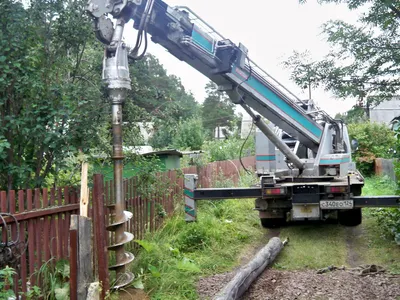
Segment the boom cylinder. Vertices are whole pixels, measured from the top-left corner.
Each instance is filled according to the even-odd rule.
[[[255,115],[245,103],[241,103],[241,105],[246,111],[253,119],[255,124],[268,138],[294,165],[301,171],[305,170],[304,169],[304,164],[299,157],[295,155],[287,145],[272,131],[262,119],[260,115]]]

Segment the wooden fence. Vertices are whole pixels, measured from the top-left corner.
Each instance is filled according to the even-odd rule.
[[[0,219],[0,234],[3,242],[0,246],[0,268],[2,261],[2,249],[6,240],[20,240],[16,252],[22,252],[19,260],[11,267],[16,268],[18,274],[14,282],[16,292],[27,292],[27,280],[32,285],[41,285],[41,282],[36,282],[35,272],[46,262],[51,259],[56,260],[69,258],[69,231],[71,214],[79,214],[79,188],[67,188],[23,190],[19,191],[0,192],[0,213],[11,213],[15,218],[7,217],[3,220]],[[212,163],[199,167],[194,166],[176,171],[170,171],[158,174],[153,184],[145,188],[141,187],[137,178],[128,179],[124,181],[124,190],[126,209],[133,213],[133,218],[126,224],[126,230],[134,234],[135,239],[143,239],[145,234],[157,230],[166,218],[174,213],[178,202],[182,202],[182,196],[184,181],[183,174],[199,174],[199,187],[213,187],[213,182],[218,178],[228,178],[237,184],[240,178],[239,171],[242,167],[239,160],[232,160]],[[89,209],[89,216],[93,218],[95,235],[100,239],[106,237],[106,245],[112,243],[111,236],[104,226],[98,227],[98,224],[110,224],[112,215],[114,194],[113,181],[108,181],[94,189],[90,194],[90,201],[94,207]],[[100,255],[94,251],[94,266],[95,276],[108,277],[108,273],[104,271],[109,256]],[[255,166],[255,157],[249,157],[242,160],[246,168]],[[133,243],[127,247],[134,251],[138,250],[137,244]],[[95,244],[93,248],[98,251],[105,248]],[[104,211],[104,219],[95,212]],[[157,190],[151,187],[158,186]],[[11,236],[6,237],[9,231]],[[5,228],[4,221],[8,224]],[[18,229],[16,224],[15,219],[18,223]]]
[[[0,198],[1,208],[0,212],[11,213],[14,217],[6,217],[1,220],[0,225],[6,222],[7,226],[0,226],[2,241],[0,245],[0,258],[3,256],[3,261],[0,259],[0,266],[6,264],[6,261],[11,262],[10,266],[16,269],[18,275],[15,278],[14,284],[18,287],[18,291],[27,292],[27,281],[29,280],[31,285],[40,285],[40,282],[36,282],[35,272],[39,270],[43,264],[51,259],[57,260],[68,257],[69,251],[68,236],[71,214],[75,214],[79,213],[78,195],[75,189],[64,187],[66,188],[41,189],[32,189],[16,191],[11,190],[7,193],[4,191],[0,192]],[[13,261],[12,256],[21,254],[19,261]],[[9,241],[16,243],[14,244],[5,244]]]

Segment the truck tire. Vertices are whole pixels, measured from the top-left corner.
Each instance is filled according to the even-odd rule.
[[[338,219],[340,224],[344,226],[356,226],[361,224],[362,222],[362,212],[361,208],[354,208],[356,209],[348,210],[342,210],[338,212]]]
[[[260,218],[261,223],[262,227],[267,228],[275,228],[283,226],[285,223],[285,219],[283,218]]]

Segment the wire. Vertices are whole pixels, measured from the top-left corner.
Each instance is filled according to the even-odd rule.
[[[147,26],[153,9],[153,6],[155,2],[155,0],[150,0],[147,4],[141,20],[139,25],[137,38],[135,46],[132,51],[130,51],[129,57],[134,60],[136,61],[140,60],[145,56],[148,46]],[[141,54],[137,55],[142,44],[143,40],[143,34],[144,36],[144,48]]]
[[[241,102],[245,103],[244,100],[243,96],[240,94],[239,89],[241,85],[245,82],[249,80],[252,75],[252,69],[250,60],[248,56],[246,56],[246,58],[248,61],[248,63],[250,71],[248,77],[241,82],[240,83],[240,84],[236,86],[236,89],[235,89],[240,98]],[[249,174],[251,174],[251,173],[244,165],[242,159],[242,153],[244,146],[246,143],[254,127],[254,122],[252,122],[252,125],[250,130],[246,138],[241,147],[239,155],[239,160],[244,170]]]
[[[252,125],[248,134],[246,138],[241,147],[239,155],[239,159],[242,166],[245,171],[250,175],[251,175],[251,173],[244,165],[242,159],[242,153],[244,146],[246,143],[248,139],[249,138],[254,126],[254,122],[252,122]]]

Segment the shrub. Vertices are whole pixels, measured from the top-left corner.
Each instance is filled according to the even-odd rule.
[[[348,127],[351,139],[357,139],[359,144],[359,149],[353,155],[357,165],[357,167],[364,176],[371,176],[374,172],[374,160],[377,158],[392,158],[394,155],[394,150],[396,146],[396,139],[393,131],[390,130],[385,124],[371,123],[361,123],[357,124],[350,124]]]
[[[208,141],[204,144],[203,149],[208,153],[209,157],[209,161],[213,162],[214,161],[221,161],[233,159],[237,159],[241,156],[243,157],[255,155],[255,138],[251,135],[246,142],[244,146],[242,145],[245,141],[238,138],[234,137],[224,140],[218,140]],[[239,152],[243,146],[242,154]]]
[[[173,144],[175,148],[181,149],[200,150],[204,142],[204,129],[202,124],[202,120],[198,118],[193,118],[180,122],[178,126],[177,131],[173,139]]]

